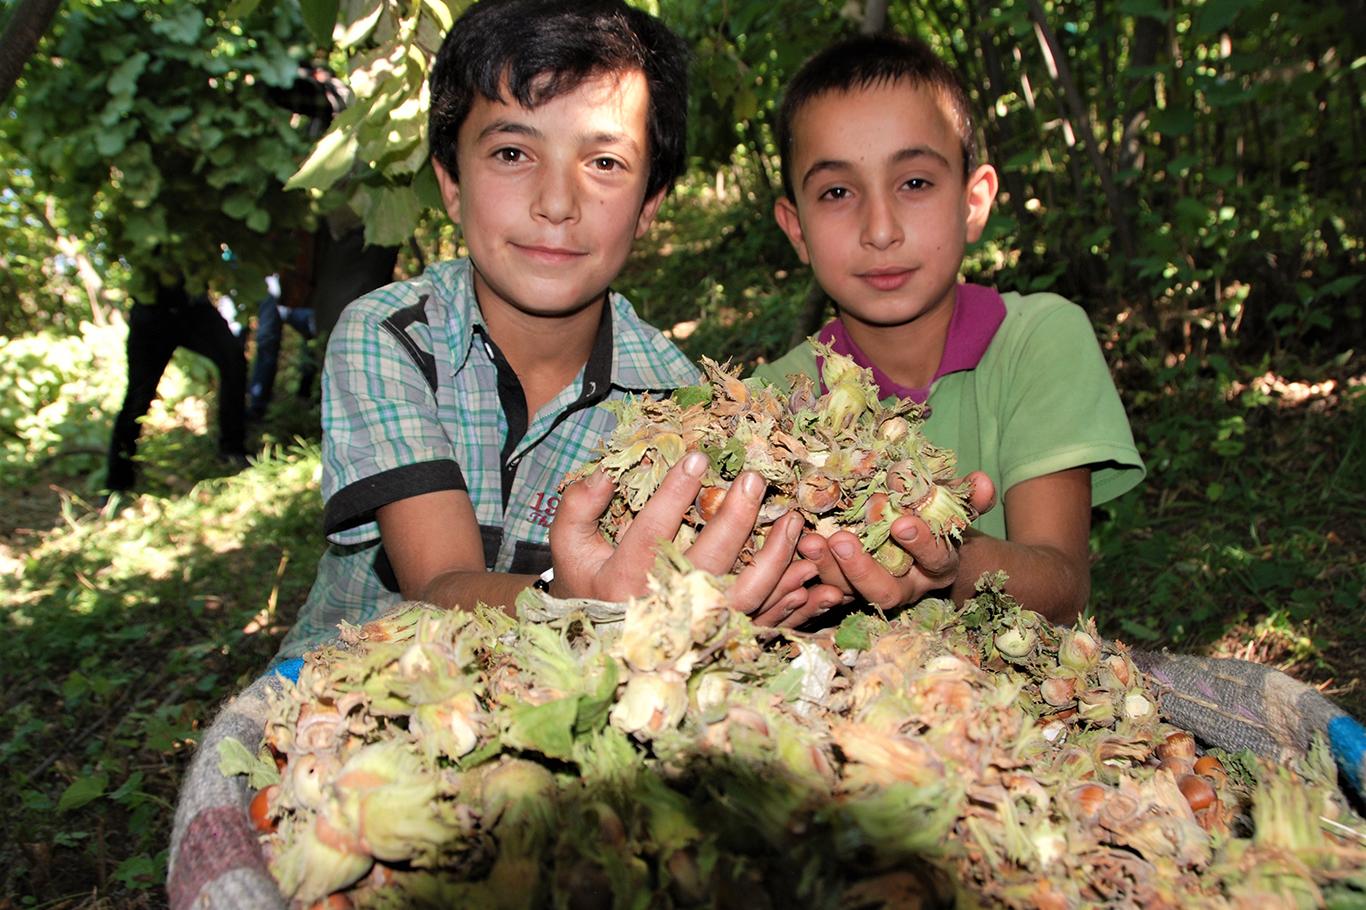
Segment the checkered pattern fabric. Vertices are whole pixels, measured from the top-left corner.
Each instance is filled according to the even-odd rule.
[[[329,342],[323,384],[323,491],[329,548],[321,561],[315,586],[279,655],[290,658],[335,635],[338,621],[362,622],[378,615],[400,598],[381,581],[387,565],[379,548],[375,510],[389,502],[437,490],[462,489],[469,492],[484,541],[486,567],[492,571],[537,574],[549,566],[548,529],[558,503],[558,487],[565,474],[590,459],[616,419],[597,403],[631,394],[662,394],[700,379],[694,364],[658,331],[640,321],[627,299],[612,293],[592,354],[577,378],[536,415],[527,415],[519,383],[487,332],[475,299],[471,264],[465,259],[433,265],[422,277],[376,290],[346,308]]]

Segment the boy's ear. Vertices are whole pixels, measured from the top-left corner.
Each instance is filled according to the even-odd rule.
[[[774,217],[794,248],[802,264],[810,264],[809,258],[798,211],[794,203],[785,196],[778,198],[774,205]]]
[[[652,223],[663,200],[668,188],[666,187],[661,189],[653,196],[645,200],[638,218],[634,236],[638,240],[642,238]]]
[[[444,206],[453,223],[460,224],[460,189],[458,181],[450,175],[446,168],[439,162],[433,159],[432,164],[439,186]]]
[[[967,211],[966,224],[966,238],[969,243],[978,241],[985,227],[999,186],[998,174],[990,164],[982,164],[969,177],[965,191],[965,199]]]

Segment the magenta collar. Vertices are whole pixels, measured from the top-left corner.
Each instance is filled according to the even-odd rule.
[[[956,287],[955,305],[938,368],[930,384],[947,374],[976,368],[1006,316],[1005,302],[995,290],[979,285],[963,283]],[[819,340],[831,347],[834,352],[851,357],[857,365],[870,369],[882,398],[894,396],[911,399],[922,404],[928,399],[930,388],[911,388],[895,382],[866,355],[850,338],[842,321],[837,317],[820,330]],[[822,367],[823,358],[817,357],[818,372]]]

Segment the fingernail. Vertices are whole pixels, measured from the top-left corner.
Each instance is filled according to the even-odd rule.
[[[857,553],[857,545],[852,541],[845,539],[830,543],[831,547],[838,556],[842,558],[851,558]]]
[[[756,498],[762,494],[763,490],[763,483],[761,477],[757,474],[750,472],[745,472],[742,476],[740,481],[743,493],[747,496]]]
[[[600,487],[605,483],[609,482],[610,478],[605,471],[595,471],[586,479],[586,483],[589,487],[596,488]]]
[[[802,531],[803,523],[794,519],[788,519],[786,530],[787,539],[791,542],[797,541]]]
[[[912,525],[909,530],[897,536],[899,539],[906,542],[913,542],[919,537],[919,529],[914,525]]]
[[[683,459],[683,470],[689,476],[697,478],[702,476],[706,469],[707,463],[707,458],[702,452],[691,452]]]

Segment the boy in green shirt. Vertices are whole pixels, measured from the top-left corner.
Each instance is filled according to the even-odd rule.
[[[823,582],[885,608],[911,602],[942,587],[959,600],[970,595],[981,572],[1000,569],[1009,574],[1008,589],[1020,602],[1058,622],[1074,621],[1089,597],[1089,540],[1091,508],[1136,486],[1145,474],[1125,414],[1085,311],[1056,295],[1004,293],[958,281],[966,244],[980,238],[997,190],[997,172],[973,161],[973,133],[968,98],[952,71],[923,43],[887,36],[865,36],[836,44],[808,60],[788,86],[777,125],[785,195],[775,203],[775,218],[840,313],[818,337],[873,371],[884,395],[916,398],[930,407],[925,431],[932,442],[958,452],[960,473],[983,471],[1003,498],[1003,508],[985,513],[967,533],[951,572],[916,570],[901,579],[887,574],[848,532],[803,538],[798,551],[819,566]],[[756,374],[779,384],[795,371],[817,376],[817,356],[805,343]],[[893,537],[911,550],[929,534],[920,518],[904,515],[893,528]]]

